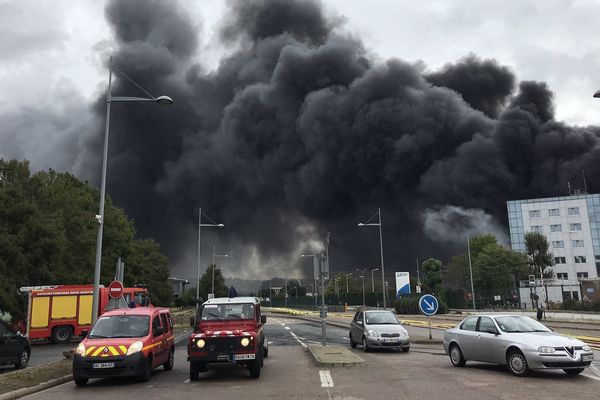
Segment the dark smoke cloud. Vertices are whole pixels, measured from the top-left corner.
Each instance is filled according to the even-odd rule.
[[[577,180],[583,167],[593,191],[600,177],[599,128],[572,128],[553,119],[552,95],[543,83],[523,82],[514,94],[515,76],[495,61],[470,56],[424,76],[421,67],[396,59],[376,63],[359,40],[336,29],[338,22],[324,16],[320,2],[271,0],[233,1],[220,37],[240,48],[221,60],[217,70],[207,72],[197,63],[199,31],[183,8],[159,1],[110,1],[106,15],[117,37],[116,63],[154,94],[167,93],[177,101],[174,106],[127,105],[126,111],[113,106],[108,191],[134,217],[142,235],[155,236],[169,252],[175,275],[194,276],[198,206],[227,228],[202,234],[204,240],[237,255],[227,268],[244,276],[266,277],[277,265],[289,275],[294,268],[308,272],[312,266],[300,263],[299,253],[320,248],[325,231],[331,231],[332,268],[338,270],[379,264],[377,230],[355,227],[382,207],[384,244],[388,272],[412,269],[414,257],[446,257],[464,249],[460,243],[465,232],[504,231],[506,199],[565,194],[567,180]],[[115,95],[135,90],[124,80],[116,79]],[[95,106],[99,117],[106,111],[101,98]],[[456,235],[456,240],[441,240],[443,236]]]

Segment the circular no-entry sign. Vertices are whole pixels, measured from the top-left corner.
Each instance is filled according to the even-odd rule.
[[[123,292],[123,283],[119,281],[112,281],[108,287],[109,291],[109,296],[112,298],[119,298],[122,296]]]

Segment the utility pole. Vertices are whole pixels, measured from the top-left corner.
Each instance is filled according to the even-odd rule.
[[[470,277],[471,285],[472,293],[471,291],[472,296],[472,300],[473,310],[476,310],[475,296],[474,289],[471,258],[470,245],[470,240],[469,236],[467,236],[468,254],[469,265]]]

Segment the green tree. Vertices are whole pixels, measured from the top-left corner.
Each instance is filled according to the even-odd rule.
[[[518,280],[526,276],[528,271],[527,262],[527,257],[523,254],[506,248],[498,244],[490,244],[484,247],[473,261],[473,276],[476,293],[480,293],[484,297],[491,301],[495,295],[502,295],[504,299],[512,297],[512,293],[516,290]]]
[[[424,288],[425,292],[434,293],[439,293],[441,288],[442,278],[441,270],[442,264],[440,260],[433,258],[429,258],[422,263],[423,278],[422,281]]]
[[[215,297],[228,297],[228,288],[225,284],[225,281],[220,268],[216,267],[214,264],[210,264],[200,279],[200,295],[204,300],[208,300],[208,294],[212,292],[213,272],[214,268],[214,293]]]
[[[528,258],[529,270],[530,274],[537,275],[542,271],[545,277],[550,278],[553,276],[552,266],[554,265],[553,256],[549,250],[549,244],[546,237],[542,234],[537,232],[530,232],[525,234],[525,243],[526,253]]]
[[[287,285],[287,289],[288,297],[297,296],[305,296],[306,294],[306,289],[302,286],[298,280],[292,279],[293,280],[288,280]]]

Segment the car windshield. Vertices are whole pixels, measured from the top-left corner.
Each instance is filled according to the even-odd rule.
[[[206,304],[202,309],[201,319],[204,321],[233,320],[243,320],[254,319],[254,305],[250,303],[240,303],[236,304]]]
[[[119,316],[100,317],[95,324],[89,334],[88,338],[124,338],[143,337],[148,335],[149,331],[149,316],[131,315],[121,315]]]
[[[376,325],[383,324],[399,324],[399,322],[395,316],[395,315],[390,312],[370,312],[372,313],[366,312],[366,323],[371,325],[378,324]]]
[[[496,317],[495,319],[499,326],[502,331],[509,333],[534,332],[550,332],[550,330],[542,324],[536,321],[529,317],[523,316],[505,316],[503,317]]]

